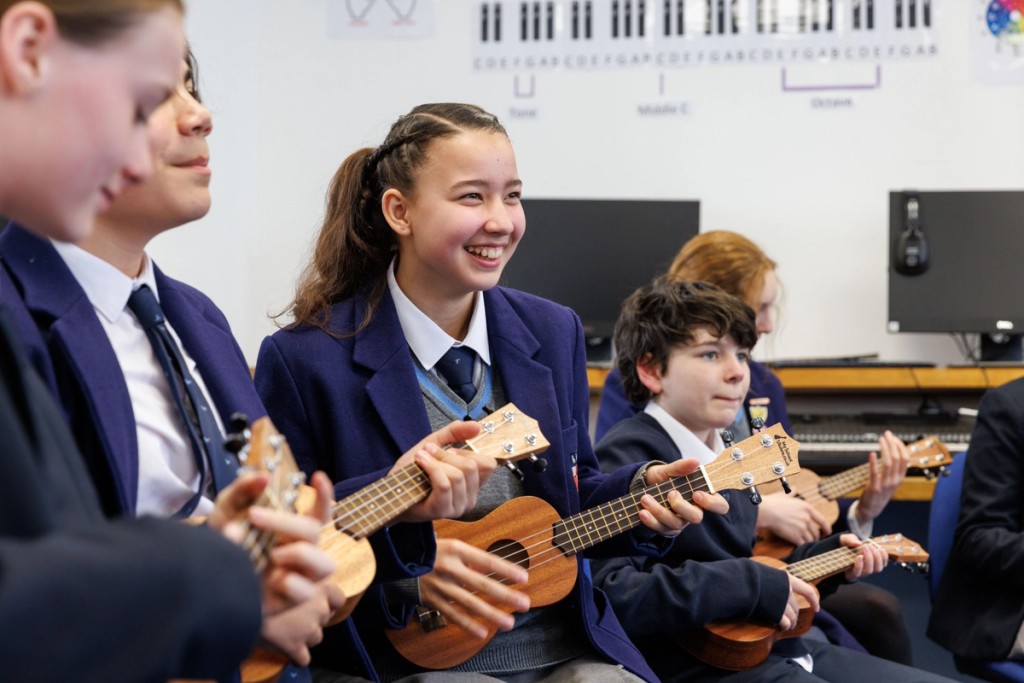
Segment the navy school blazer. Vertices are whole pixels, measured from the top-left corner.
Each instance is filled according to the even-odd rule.
[[[303,470],[323,469],[337,482],[336,493],[340,498],[384,476],[399,456],[432,431],[420,391],[413,360],[389,292],[385,294],[372,323],[354,336],[340,339],[308,325],[282,330],[263,341],[257,364],[256,386],[274,422],[292,438],[293,451]],[[509,401],[537,421],[552,447],[543,455],[550,464],[542,474],[523,467],[525,493],[545,499],[564,517],[625,494],[639,463],[610,474],[601,473],[588,436],[589,392],[586,379],[584,341],[580,320],[567,308],[524,293],[498,287],[484,293],[492,359]],[[637,650],[627,638],[602,593],[595,589],[581,557],[579,579],[568,601],[582,629],[598,652],[646,679],[656,679]],[[425,574],[431,568],[436,547],[430,523],[394,525],[371,537],[376,555],[378,581]],[[412,603],[396,614],[385,605],[378,585],[368,590],[354,616],[360,632],[405,626],[412,614]],[[332,306],[329,329],[339,333],[356,328],[366,312],[366,297],[358,296]],[[590,550],[596,555],[660,554],[667,544],[642,543],[632,534],[625,534]],[[371,656],[397,656],[392,652],[382,651]],[[363,632],[364,643],[374,639]]]
[[[1024,618],[1024,441],[1024,380],[1018,379],[988,391],[982,399],[968,452],[957,457],[966,457],[960,511],[952,548],[933,603],[926,635],[960,657],[983,659],[1004,659],[1009,655]]]
[[[252,648],[260,627],[259,586],[246,552],[212,531],[154,518],[106,521],[59,407],[27,358],[12,320],[29,316],[24,309],[12,311],[2,306],[0,314],[0,430],[4,435],[0,449],[5,474],[0,479],[0,622],[14,625],[0,642],[4,680],[136,682],[188,678],[226,677]],[[0,293],[6,298],[16,294],[6,271],[0,269]]]
[[[138,450],[136,424],[128,390],[116,355],[89,299],[52,244],[13,224],[0,233],[0,258],[2,262],[0,297],[24,343],[31,364],[60,403],[107,517],[135,517],[138,485]],[[155,276],[164,313],[195,362],[225,427],[234,413],[244,413],[251,422],[266,414],[253,384],[249,368],[222,312],[202,292],[166,276],[154,265]],[[293,680],[308,680],[308,671],[289,666]]]
[[[138,481],[138,446],[134,413],[118,360],[87,296],[51,243],[13,224],[0,234],[0,258],[12,285],[0,289],[0,300],[13,312],[16,328],[26,344],[31,362],[60,401],[98,489],[106,514],[135,516]],[[225,427],[234,413],[241,412],[253,421],[266,414],[251,379],[249,367],[222,312],[201,292],[167,276],[154,266],[161,305],[171,325],[194,360]]]

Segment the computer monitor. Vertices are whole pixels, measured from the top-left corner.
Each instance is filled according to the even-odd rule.
[[[889,192],[889,332],[981,333],[981,361],[1021,361],[1021,335],[1024,331],[1024,191],[905,191]],[[911,210],[916,199],[918,215],[916,219],[927,253],[927,263],[921,267],[907,261],[906,252],[910,232],[915,228]],[[904,241],[903,259],[900,252],[901,237]]]
[[[623,300],[637,288],[665,271],[682,245],[699,232],[699,201],[682,200],[533,199],[523,199],[526,218],[526,232],[504,272],[502,284],[550,299],[570,307],[580,316],[587,339],[589,361],[597,363],[611,361],[610,338]]]

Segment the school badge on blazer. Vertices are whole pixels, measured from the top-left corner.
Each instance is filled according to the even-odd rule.
[[[768,397],[758,397],[749,399],[748,408],[750,421],[759,418],[766,423],[768,419],[768,409],[771,399]]]

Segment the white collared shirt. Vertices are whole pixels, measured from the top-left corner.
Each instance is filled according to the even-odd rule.
[[[474,384],[479,387],[484,365],[490,366],[491,360],[489,351],[488,334],[483,292],[476,292],[474,299],[474,307],[466,337],[462,340],[454,339],[417,307],[400,288],[394,274],[394,260],[387,270],[388,285],[404,335],[411,350],[423,368],[436,373],[435,366],[442,357],[453,345],[470,347],[477,355],[473,377]]]
[[[138,481],[136,513],[168,517],[177,512],[193,495],[200,480],[191,445],[174,402],[168,383],[145,331],[127,305],[131,293],[140,286],[147,284],[159,301],[159,294],[152,265],[148,257],[138,278],[132,279],[107,262],[74,245],[53,241],[54,246],[88,297],[117,357],[125,379],[134,414],[138,447]],[[210,405],[214,405],[193,359],[187,352],[168,321],[166,327],[180,348],[187,366]],[[207,515],[213,507],[208,488],[192,515]],[[219,416],[214,409],[214,415],[223,431]]]
[[[711,445],[707,444],[699,439],[694,433],[673,417],[659,405],[653,401],[649,401],[643,411],[656,420],[668,434],[684,458],[697,458],[702,466],[714,461],[725,447],[722,438],[717,430],[712,430]]]

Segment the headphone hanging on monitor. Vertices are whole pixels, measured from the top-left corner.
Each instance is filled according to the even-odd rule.
[[[898,238],[894,255],[894,267],[897,272],[904,275],[919,275],[925,272],[930,264],[930,256],[928,242],[921,226],[919,199],[916,193],[905,193],[903,197],[905,230]]]

